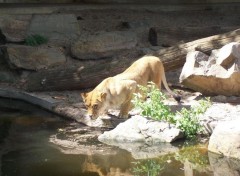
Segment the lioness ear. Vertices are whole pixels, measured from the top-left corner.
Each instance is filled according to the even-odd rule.
[[[107,94],[108,93],[101,93],[101,98],[104,99],[106,98]]]
[[[99,101],[101,101],[101,102],[106,99],[107,93],[105,93],[101,92],[99,98],[100,98]]]
[[[82,96],[83,102],[85,100],[88,94],[89,93],[81,93],[81,98]]]

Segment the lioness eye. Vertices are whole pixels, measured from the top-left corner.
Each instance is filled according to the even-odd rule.
[[[98,105],[96,104],[94,104],[93,107],[93,109],[98,109]]]

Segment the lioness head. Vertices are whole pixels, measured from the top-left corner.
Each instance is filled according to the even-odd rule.
[[[96,118],[104,113],[105,113],[105,107],[106,109],[105,103],[106,95],[108,94],[96,91],[92,90],[94,91],[92,91],[88,93],[81,93],[83,100],[87,109],[87,114],[93,119],[98,119]]]

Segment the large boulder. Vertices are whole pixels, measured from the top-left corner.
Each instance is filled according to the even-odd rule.
[[[71,52],[73,56],[79,59],[94,59],[106,57],[110,57],[116,55],[116,52],[123,50],[131,49],[136,46],[137,42],[137,38],[135,34],[135,33],[128,31],[116,31],[112,32],[103,32],[93,35],[89,35],[80,37],[76,42],[72,44],[71,48]]]
[[[240,96],[240,74],[239,70],[240,66],[240,44],[235,42],[226,45],[220,49],[213,51],[210,57],[207,55],[198,51],[191,52],[187,54],[186,62],[182,70],[180,77],[180,81],[183,85],[196,91],[198,91],[206,95],[224,95],[228,96],[233,95]]]
[[[173,125],[165,122],[159,122],[147,119],[138,115],[136,115],[124,122],[119,124],[117,127],[110,131],[106,131],[98,137],[99,141],[109,145],[116,146],[122,149],[129,151],[135,159],[142,159],[153,158],[171,153],[177,152],[179,149],[168,142],[172,142],[178,139],[183,137],[183,133]]]
[[[239,129],[240,120],[238,119],[239,120],[235,120],[227,122],[223,122],[219,124],[218,124],[210,138],[209,143],[208,150],[215,153],[221,154],[228,157],[240,159],[240,149],[239,151],[240,145],[240,127]]]
[[[5,50],[6,56],[4,56],[8,63],[14,68],[19,68],[29,70],[37,70],[61,65],[65,63],[66,62],[66,58],[64,54],[58,49],[54,48],[34,47],[21,45],[5,45],[0,48],[0,50]]]
[[[2,53],[0,49],[0,82],[3,83],[13,83],[18,80],[19,76],[19,72],[18,74],[17,72],[10,69],[7,63],[4,59],[4,55],[5,55],[3,51]]]
[[[178,139],[183,137],[183,133],[173,125],[169,124],[169,123],[157,121],[149,120],[141,116],[136,115],[132,117],[126,121],[120,124],[114,129],[110,131],[107,131],[100,135],[98,139],[102,142],[110,144],[112,142],[116,143],[117,142],[122,143],[141,142],[151,144],[156,144],[164,142],[172,142]]]
[[[29,28],[28,33],[28,35],[32,35],[36,34],[41,35],[48,38],[50,43],[52,40],[54,43],[67,44],[78,38],[79,32],[79,28],[77,19],[75,15],[71,14],[49,14],[45,15],[41,14],[39,15],[33,15]]]
[[[221,155],[209,152],[208,155],[209,161],[211,168],[214,173],[215,176],[240,176],[240,171],[239,173],[240,167],[240,160],[232,159],[234,158],[225,157]]]
[[[0,31],[5,38],[7,42],[23,42],[25,39],[27,35],[28,26],[29,26],[32,15],[17,15],[19,16],[13,15],[4,15],[0,16]],[[1,37],[0,35],[0,39],[1,41]]]
[[[213,102],[211,106],[207,109],[205,113],[199,116],[199,119],[204,128],[205,133],[209,134],[210,135],[212,134],[215,128],[218,124],[226,121],[230,121],[239,119],[240,113],[240,97],[232,96],[224,96],[221,95],[217,96],[211,97],[211,102]],[[193,103],[193,102],[194,101],[190,102]],[[234,103],[234,107],[233,105]]]

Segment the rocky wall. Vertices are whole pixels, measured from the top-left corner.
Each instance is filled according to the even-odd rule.
[[[203,8],[200,10],[168,11],[145,9],[134,9],[127,7],[120,9],[116,9],[116,7],[104,6],[86,9],[81,9],[80,6],[73,7],[69,10],[62,7],[52,9],[51,13],[46,13],[34,14],[33,11],[22,12],[21,14],[6,14],[0,15],[0,67],[2,68],[0,72],[0,82],[9,83],[25,84],[29,75],[37,72],[42,73],[49,69],[53,69],[57,68],[61,72],[75,66],[79,67],[100,64],[106,62],[116,62],[117,59],[127,59],[132,58],[137,59],[146,54],[160,49],[165,48],[200,38],[230,31],[239,28],[239,14],[236,9],[232,6],[230,11],[223,6],[216,9],[210,10]],[[30,36],[35,34],[43,36],[49,39],[47,43],[37,46],[32,46],[26,45],[26,39]],[[43,84],[46,79],[39,81],[39,87]],[[17,12],[17,7],[13,9]],[[76,75],[73,75],[75,80]]]

